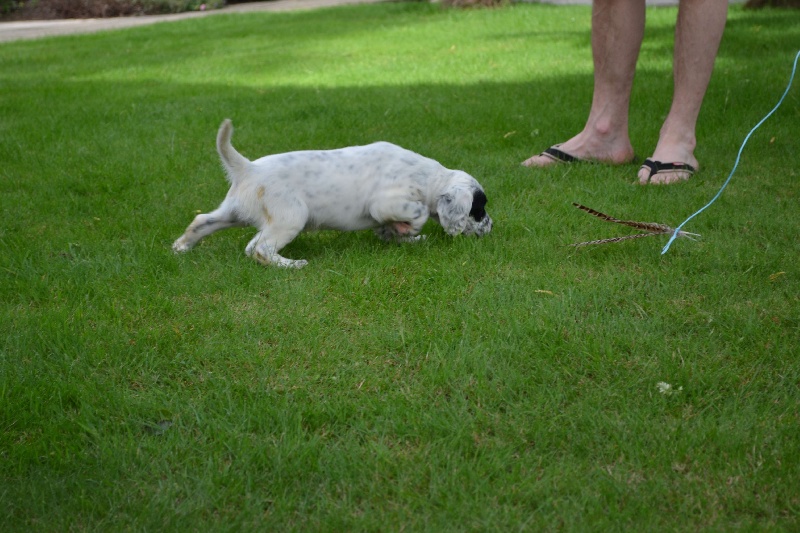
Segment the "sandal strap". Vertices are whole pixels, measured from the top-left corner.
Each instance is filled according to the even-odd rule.
[[[585,161],[577,157],[571,155],[561,150],[555,146],[553,146],[545,150],[541,155],[544,155],[550,157],[554,160],[565,163],[582,162]]]
[[[655,174],[665,171],[680,171],[687,172],[690,174],[694,174],[697,170],[691,165],[686,163],[676,162],[671,162],[665,163],[660,161],[656,161],[649,158],[646,158],[641,167],[650,169],[650,178]]]

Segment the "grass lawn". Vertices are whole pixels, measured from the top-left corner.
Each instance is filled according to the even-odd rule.
[[[0,44],[0,531],[317,531],[506,531],[800,530],[800,79],[780,109],[751,137],[736,175],[721,199],[684,229],[704,235],[697,243],[680,238],[663,257],[664,236],[575,250],[568,244],[633,233],[572,208],[573,200],[620,218],[678,224],[710,199],[730,172],[742,139],[783,93],[800,40],[800,10],[732,11],[699,125],[700,173],[688,183],[663,188],[634,185],[637,166],[564,165],[540,171],[519,167],[524,158],[572,135],[583,125],[591,94],[590,9],[524,4],[495,10],[447,10],[424,3],[394,3],[295,13],[222,15],[115,32]],[[370,232],[303,234],[282,255],[310,261],[302,271],[265,268],[243,255],[252,228],[215,233],[187,255],[175,256],[169,246],[197,213],[215,208],[228,189],[213,145],[218,125],[229,116],[237,128],[233,144],[251,159],[273,152],[390,141],[475,175],[486,188],[496,229],[484,239],[451,238],[430,222],[419,245],[385,245]],[[673,8],[651,9],[633,96],[631,134],[639,157],[650,156],[670,100]]]

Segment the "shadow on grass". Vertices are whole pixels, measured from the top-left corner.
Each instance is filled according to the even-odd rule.
[[[540,171],[519,169],[520,160],[570,136],[581,127],[591,99],[591,74],[559,74],[515,82],[368,83],[361,79],[350,86],[305,85],[271,86],[262,81],[271,69],[291,70],[293,64],[326,72],[326,62],[347,61],[351,50],[333,58],[325,55],[325,44],[346,34],[378,27],[390,32],[410,23],[425,25],[420,9],[432,17],[444,16],[438,8],[397,3],[389,9],[367,9],[255,17],[215,16],[212,34],[207,21],[158,25],[148,29],[63,40],[64,46],[55,50],[45,41],[6,46],[0,60],[5,75],[0,78],[5,95],[1,102],[0,158],[8,163],[0,170],[3,211],[15,213],[4,232],[26,244],[46,225],[49,237],[66,244],[84,233],[94,218],[104,220],[101,231],[108,236],[129,237],[146,233],[164,241],[180,233],[196,210],[208,211],[220,201],[227,190],[214,148],[215,131],[223,118],[232,118],[237,129],[233,143],[249,158],[291,150],[329,148],[387,140],[473,174],[487,189],[500,229],[527,208],[553,210],[552,204],[571,204],[573,191],[554,190],[550,182],[554,173],[569,173],[571,169]],[[783,11],[737,12],[731,19],[700,122],[698,155],[708,167],[722,162],[715,154],[727,156],[745,132],[769,107],[755,108],[753,103],[773,102],[783,87],[788,71],[757,71],[763,50],[786,51],[797,45],[798,26]],[[654,144],[667,107],[672,84],[669,70],[642,69],[637,76],[632,102],[631,134],[639,156],[645,156]],[[549,33],[538,25],[529,31],[511,31],[497,39],[567,39],[577,46],[588,38],[585,30]],[[660,25],[649,31],[643,56],[645,65],[671,45],[671,27]],[[633,170],[603,168],[588,175],[615,176],[626,186],[632,182]],[[404,53],[403,43],[393,43],[397,50],[373,54],[381,60],[371,69],[391,69],[392,54]],[[187,61],[210,65],[201,82],[193,82]],[[170,49],[157,49],[149,40],[157,34],[176,44]],[[589,196],[607,186],[593,179],[581,185]],[[248,81],[246,86],[229,83],[231,79]],[[49,106],[31,114],[44,101]],[[196,57],[186,53],[187,48],[196,49]],[[72,69],[71,62],[89,66]],[[218,82],[207,81],[218,71]],[[586,170],[574,170],[585,179]],[[524,219],[519,224],[538,224]]]
[[[64,91],[81,97],[62,101],[45,115],[31,117],[19,112],[5,117],[18,125],[35,122],[35,127],[21,128],[0,147],[5,164],[1,186],[4,212],[15,214],[5,222],[5,236],[25,249],[40,240],[44,230],[50,246],[62,250],[68,243],[109,239],[155,239],[167,247],[181,233],[197,211],[208,212],[222,201],[227,188],[214,146],[217,127],[224,117],[235,120],[234,145],[251,160],[268,153],[363,144],[379,140],[391,141],[474,175],[485,186],[490,198],[489,208],[497,223],[493,239],[513,246],[516,238],[526,238],[523,227],[538,234],[550,235],[557,221],[550,216],[576,200],[618,194],[623,205],[642,201],[640,191],[629,190],[635,168],[562,168],[543,171],[521,169],[518,163],[533,153],[571,135],[581,125],[592,81],[586,75],[527,84],[477,84],[462,86],[432,86],[319,89],[296,87],[257,89],[193,85],[86,82],[61,84]],[[717,119],[700,127],[703,142],[698,155],[712,172],[730,162],[715,156],[741,141],[741,116],[718,115],[724,94],[731,90],[728,105],[750,108],[753,102],[771,101],[777,87],[729,79],[725,88],[714,88],[707,109]],[[644,104],[647,113],[634,116],[631,129],[634,139],[656,139],[658,110]],[[328,240],[300,237],[287,250],[287,256],[314,259],[327,252]],[[661,75],[643,74],[638,84],[657,94],[668,95],[670,81]],[[363,246],[373,236],[339,238],[337,245]],[[238,233],[229,230],[208,238],[216,247]],[[234,241],[242,250],[252,231],[242,229]],[[760,109],[745,115],[748,125],[759,119]],[[584,91],[562,91],[564,85],[585,87]],[[641,88],[633,106],[648,97]],[[640,156],[648,146],[640,140],[636,144]],[[791,140],[788,130],[775,147]],[[15,96],[19,101],[19,109],[25,109],[25,96]],[[708,197],[709,190],[700,190],[699,197]],[[429,225],[426,232],[441,233]]]

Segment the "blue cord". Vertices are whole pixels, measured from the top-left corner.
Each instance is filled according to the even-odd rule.
[[[738,166],[742,152],[751,135],[780,107],[789,91],[793,81],[798,61],[800,57],[800,50],[795,57],[790,79],[786,89],[776,106],[747,134],[740,148],[733,168],[728,177],[720,189],[710,202],[689,217],[677,227],[669,240],[663,249],[661,255],[666,254],[672,243],[677,237],[682,227],[692,219],[713,204],[721,195],[723,191],[727,186]]]

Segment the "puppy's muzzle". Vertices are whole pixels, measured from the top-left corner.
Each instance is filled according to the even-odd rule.
[[[487,213],[481,220],[475,220],[470,217],[467,222],[467,224],[463,232],[464,235],[473,235],[480,237],[491,232],[493,226],[493,222],[491,218]]]

